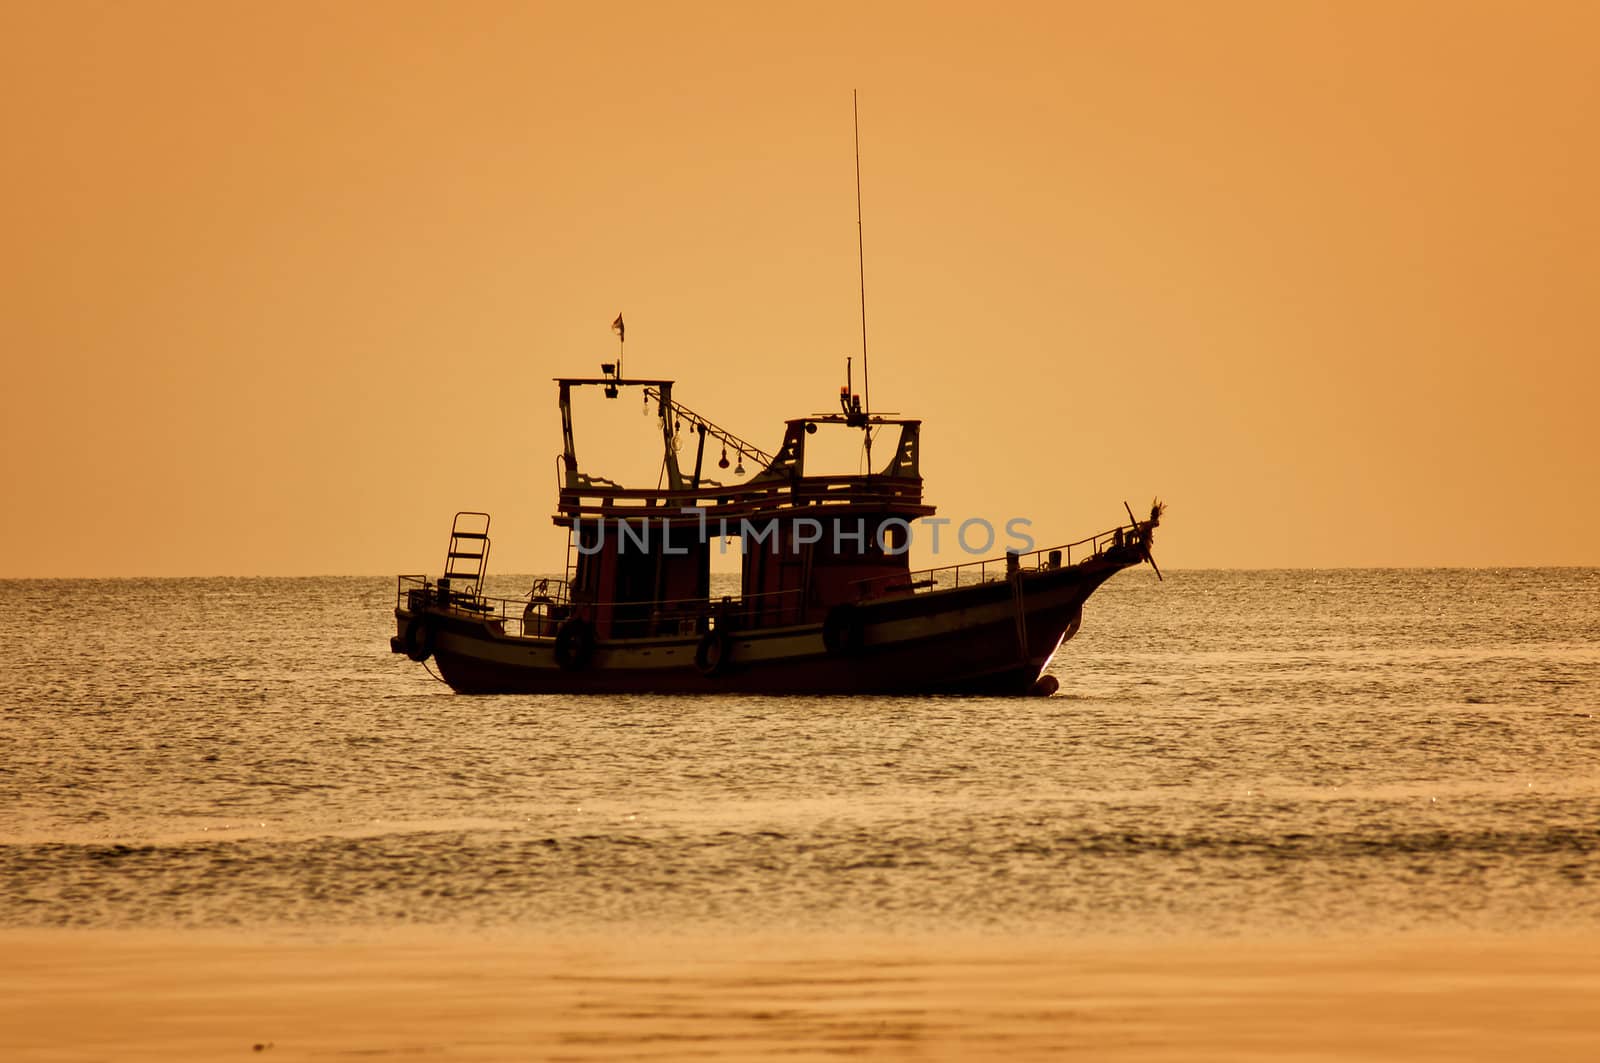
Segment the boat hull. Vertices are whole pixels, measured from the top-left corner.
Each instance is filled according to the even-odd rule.
[[[505,694],[755,693],[760,694],[951,694],[1018,695],[1037,692],[1042,673],[1059,647],[1076,633],[1085,601],[1106,579],[1129,564],[1099,557],[1073,566],[1013,573],[1003,580],[879,599],[837,608],[826,623],[723,632],[715,653],[707,654],[709,634],[599,641],[576,662],[558,653],[558,638],[506,635],[495,621],[450,609],[396,610],[398,647],[422,623],[441,678],[460,694]]]

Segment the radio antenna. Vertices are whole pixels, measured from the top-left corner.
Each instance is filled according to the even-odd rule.
[[[870,387],[868,367],[864,261],[864,238],[862,215],[859,122],[858,92],[852,89],[852,102],[855,145],[856,193],[858,213],[858,273],[860,285],[863,367],[863,402],[865,415],[870,418]],[[871,474],[871,444],[872,430],[869,422],[865,427],[865,445],[867,471]]]

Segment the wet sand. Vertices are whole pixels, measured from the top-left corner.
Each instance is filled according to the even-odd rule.
[[[1592,1060],[1600,1057],[1600,938],[1594,935],[1339,939],[1048,940],[966,936],[671,936],[400,933],[173,933],[53,930],[0,932],[0,1055],[9,1060],[98,1060],[410,1058],[489,1060],[1007,1059],[1185,1060],[1478,1059]]]

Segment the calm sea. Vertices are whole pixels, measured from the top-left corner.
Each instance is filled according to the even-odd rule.
[[[1045,934],[1514,929],[1600,924],[1600,570],[1234,572],[1123,573],[1090,601],[1081,635],[1052,664],[1062,692],[1048,699],[459,697],[388,648],[394,582],[359,578],[3,582],[5,670],[0,671],[0,926],[519,926],[527,928],[997,930]]]

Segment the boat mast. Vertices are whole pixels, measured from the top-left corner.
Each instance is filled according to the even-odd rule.
[[[858,213],[858,273],[860,288],[863,364],[863,402],[866,415],[870,418],[870,387],[868,371],[866,309],[864,271],[864,235],[862,221],[862,212],[858,96],[857,91],[853,89],[852,95],[855,147],[856,194]],[[871,427],[869,422],[865,427],[865,446],[867,461],[867,474],[871,475]]]

